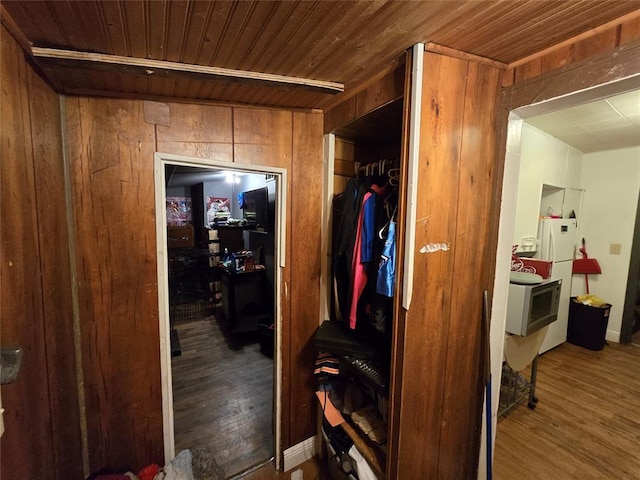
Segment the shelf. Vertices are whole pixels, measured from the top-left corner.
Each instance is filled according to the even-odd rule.
[[[583,190],[574,188],[566,188],[547,184],[543,184],[541,195],[539,216],[546,217],[553,215],[561,216],[561,218],[570,218],[572,210],[577,218],[579,214],[582,200]]]

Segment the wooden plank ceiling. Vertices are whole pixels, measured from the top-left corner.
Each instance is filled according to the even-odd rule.
[[[419,1],[415,2],[355,1],[162,1],[156,0],[134,1],[1,1],[4,11],[33,46],[241,70],[344,83],[346,92],[397,60],[407,48],[418,42],[431,42],[508,64],[640,9],[640,3],[634,0]],[[163,76],[111,66],[64,62],[53,59],[36,58],[49,80],[62,92],[172,97],[291,107],[322,108],[336,101],[335,95],[306,89],[257,85],[243,82],[170,74]]]

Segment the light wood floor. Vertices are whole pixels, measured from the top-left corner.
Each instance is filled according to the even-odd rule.
[[[542,356],[539,362],[538,378],[536,391],[539,402],[535,410],[528,409],[525,401],[498,421],[494,463],[494,476],[495,480],[602,479],[640,479],[640,347],[633,345],[621,345],[612,343],[601,351],[596,352],[566,343]]]
[[[172,372],[174,403],[174,419],[176,452],[201,445],[209,447],[218,463],[229,477],[273,457],[272,407],[273,387],[273,361],[261,353],[255,338],[247,340],[247,336],[226,338],[220,325],[211,317],[185,321],[175,324],[178,332],[182,354],[172,359]]]
[[[290,480],[295,471],[302,470],[304,480],[330,480],[325,461],[317,457],[313,457],[290,471],[285,473],[281,472],[276,472],[273,463],[268,464],[247,475],[242,477],[242,480]]]

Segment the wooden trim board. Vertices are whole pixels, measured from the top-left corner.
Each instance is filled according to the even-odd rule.
[[[37,47],[32,47],[31,52],[36,59],[50,61],[59,66],[76,66],[80,64],[89,65],[93,68],[101,68],[112,71],[121,71],[159,76],[184,76],[202,79],[256,83],[269,86],[295,88],[300,88],[325,93],[336,94],[344,91],[344,85],[340,83],[265,73],[188,64],[183,63],[85,52]]]

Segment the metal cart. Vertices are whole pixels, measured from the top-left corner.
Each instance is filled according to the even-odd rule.
[[[536,355],[531,366],[531,375],[529,381],[520,373],[510,368],[505,362],[503,365],[499,401],[498,416],[502,416],[514,407],[527,396],[529,409],[535,409],[538,399],[535,395],[535,390],[539,355]]]

